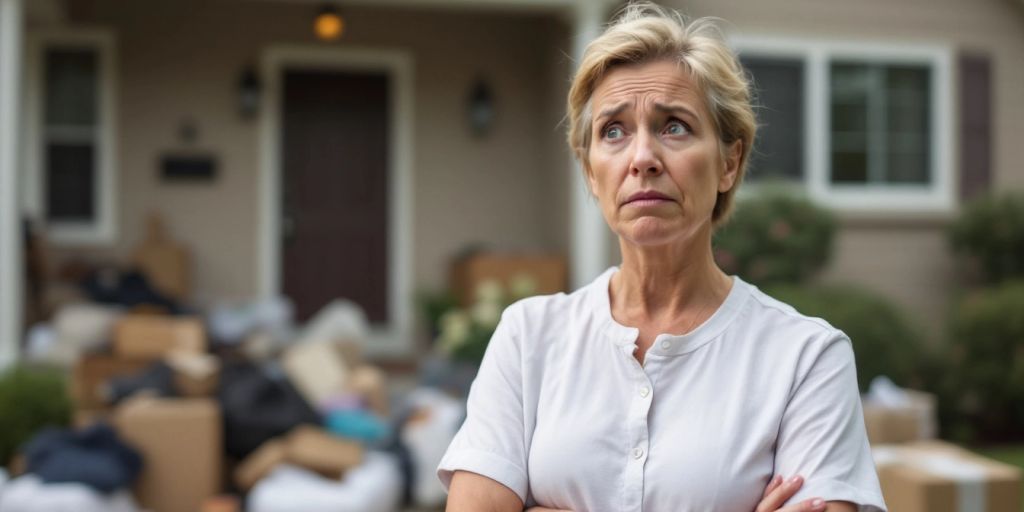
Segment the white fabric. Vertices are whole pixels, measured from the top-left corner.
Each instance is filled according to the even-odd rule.
[[[397,461],[393,455],[379,452],[367,452],[362,464],[349,470],[340,481],[328,479],[308,470],[287,464],[279,465],[266,477],[255,485],[249,496],[247,507],[248,512],[393,512],[398,510],[403,488],[402,477]]]
[[[633,356],[638,330],[618,324],[611,315],[607,289],[614,267],[576,293],[529,298],[508,307],[492,339],[468,398],[468,417],[439,465],[438,475],[447,487],[455,470],[465,470],[488,476],[515,491],[525,503],[570,510],[664,511],[752,511],[772,475],[805,476],[804,486],[789,502],[815,497],[858,503],[863,511],[885,510],[864,427],[851,344],[845,334],[819,319],[805,317],[736,277],[728,297],[712,317],[685,336],[659,335],[640,366]]]
[[[118,491],[109,496],[102,494],[83,484],[75,483],[43,483],[39,477],[30,474],[13,479],[0,487],[0,512],[134,512],[138,510],[130,492],[126,490]]]

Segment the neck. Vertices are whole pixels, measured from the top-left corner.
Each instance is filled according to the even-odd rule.
[[[656,246],[639,246],[620,238],[620,247],[623,259],[620,271],[613,276],[611,287],[613,309],[635,320],[656,320],[666,318],[675,318],[709,308],[713,311],[727,296],[732,284],[730,278],[719,269],[712,256],[710,229],[695,234],[691,239],[675,243]]]

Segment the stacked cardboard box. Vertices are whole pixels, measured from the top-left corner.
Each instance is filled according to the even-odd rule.
[[[567,283],[567,268],[564,258],[557,256],[531,255],[509,255],[486,253],[479,253],[456,261],[451,271],[451,288],[459,302],[465,306],[474,302],[477,288],[483,281],[496,280],[508,288],[514,280],[520,277],[529,277],[537,288],[533,291],[538,294],[549,294],[565,291]]]
[[[1021,469],[982,457],[951,444],[938,441],[921,441],[897,445],[877,445],[872,448],[884,497],[889,510],[901,512],[1018,512],[1021,501]]]
[[[937,433],[936,406],[935,396],[928,393],[901,388],[899,403],[882,403],[868,399],[863,400],[863,409],[868,436],[872,445],[879,444],[901,443],[935,438]]]

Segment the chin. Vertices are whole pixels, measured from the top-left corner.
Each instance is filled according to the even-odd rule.
[[[676,223],[652,217],[646,217],[631,221],[619,235],[635,245],[644,246],[651,246],[664,245],[675,241],[684,236],[686,230]]]

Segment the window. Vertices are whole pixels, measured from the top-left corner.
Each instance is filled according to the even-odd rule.
[[[752,83],[759,132],[748,170],[751,183],[781,181],[803,186],[812,197],[842,210],[882,211],[947,212],[953,208],[950,142],[951,138],[950,51],[945,48],[770,39],[738,39],[734,41]]]
[[[797,59],[771,58],[742,58],[742,63],[751,81],[754,94],[755,111],[760,129],[750,159],[746,179],[754,182],[777,181],[799,182],[804,178],[804,171],[804,63]]]
[[[26,89],[31,99],[29,103],[29,166],[31,170],[28,209],[46,223],[50,238],[57,242],[80,243],[104,243],[114,238],[114,194],[112,38],[102,33],[63,32],[32,35],[30,40],[29,83]]]

